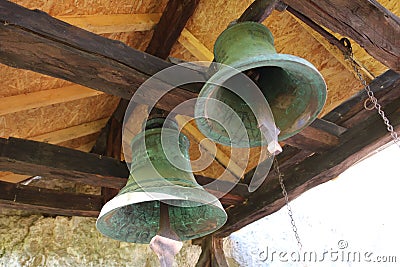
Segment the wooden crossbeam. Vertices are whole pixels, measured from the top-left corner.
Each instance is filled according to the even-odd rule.
[[[0,138],[0,171],[11,171],[17,174],[36,176],[49,177],[68,180],[81,183],[109,188],[120,189],[126,184],[129,171],[125,163],[115,159],[94,154],[79,151],[72,149],[45,143],[28,140],[13,138],[6,139]],[[248,194],[246,185],[238,184],[231,192],[223,197],[221,201],[224,204],[231,205],[243,202]],[[232,182],[221,181],[216,187],[210,187],[209,191],[212,193],[226,192],[226,188],[232,188]],[[214,179],[202,176],[195,176],[200,185],[204,185],[214,181]]]
[[[11,96],[2,98],[2,103],[0,106],[0,116],[3,115],[41,107],[53,105],[85,98],[99,95],[104,93],[79,85],[72,85],[70,86],[53,89],[46,90],[35,92],[19,95]]]
[[[40,135],[29,137],[28,139],[40,142],[43,142],[53,144],[58,144],[81,137],[86,136],[100,132],[101,128],[107,123],[107,119],[102,119],[95,121],[81,124],[81,125],[74,126]],[[10,182],[17,183],[28,179],[32,175],[24,175],[12,173],[0,173],[0,180]],[[91,150],[95,142],[90,142],[74,149],[86,152]]]
[[[181,35],[178,40],[180,44],[181,44],[193,55],[199,60],[202,61],[213,61],[214,58],[214,54],[202,43],[188,30],[187,29],[183,29]]]
[[[369,111],[365,110],[364,105],[368,97],[367,93],[365,91],[361,91],[353,96],[324,116],[324,119],[346,127],[351,126],[353,121],[357,119],[356,114],[369,114]],[[379,101],[380,104],[384,105],[390,102],[398,96],[398,90],[400,83],[399,74],[391,70],[389,70],[383,74],[369,84],[369,87]],[[366,102],[367,106],[371,106],[372,103]]]
[[[46,189],[37,187],[27,186],[0,181],[0,207],[5,208],[21,209],[30,211],[69,216],[82,216],[97,217],[102,206],[103,205],[101,196],[97,195],[78,194]]]
[[[381,5],[375,0],[355,0],[351,1],[333,0],[284,0],[284,2],[293,8],[319,24],[324,26],[333,31],[348,37],[354,40],[359,44],[373,57],[395,71],[400,71],[400,39],[395,37],[400,36],[400,18],[395,15]]]
[[[331,122],[321,119],[316,119],[311,125],[303,130],[297,134],[283,141],[286,144],[302,149],[315,152],[322,152],[327,150],[339,144],[340,140],[340,135],[344,133],[347,129],[343,127],[337,125]]]
[[[339,144],[332,148],[322,153],[311,154],[307,153],[301,158],[290,164],[286,164],[280,168],[284,176],[285,186],[288,192],[290,199],[293,199],[310,189],[318,185],[335,178],[351,166],[378,148],[392,140],[385,127],[379,115],[370,111],[366,111],[368,116],[363,117],[349,128],[341,135]],[[226,225],[218,231],[217,236],[227,236],[231,233],[251,223],[280,209],[285,203],[277,177],[276,171],[271,171],[265,181],[257,191],[249,196],[245,205],[234,207],[228,211],[228,221]],[[394,72],[390,71],[375,79],[375,86],[381,86],[381,80],[390,87],[391,99],[383,107],[385,113],[390,119],[398,134],[400,134],[400,75]],[[287,151],[290,153],[283,153],[277,156],[278,161],[285,163],[283,159],[289,160],[296,156],[296,151]],[[357,106],[359,102],[353,102],[353,105]],[[391,82],[387,81],[389,75],[391,78]],[[345,110],[353,110],[346,106]]]
[[[15,173],[33,176],[38,175],[38,176],[59,178],[96,186],[102,186],[119,189],[126,184],[126,179],[129,173],[125,163],[113,159],[79,151],[72,149],[45,143],[28,140],[12,138],[6,139],[0,138],[0,171],[10,171]]]
[[[54,18],[41,11],[29,10],[8,1],[0,0],[0,37],[2,41],[0,45],[0,63],[14,67],[26,69],[63,79],[114,95],[124,98],[129,100],[140,85],[148,78],[161,70],[174,65],[158,58],[131,48],[120,42],[108,39],[70,25]],[[169,110],[186,100],[197,96],[196,92],[200,91],[201,85],[188,84],[170,91],[156,104],[159,108]],[[159,92],[161,86],[152,86],[147,89],[147,96],[139,96],[137,100],[145,104],[154,99],[151,98]],[[204,80],[204,75],[191,69],[180,67],[179,70],[182,75],[192,75],[200,80]],[[161,85],[165,83],[159,81]]]
[[[160,13],[153,13],[151,14],[121,14],[99,15],[88,15],[66,16],[58,16],[56,18],[73,25],[97,34],[106,33],[111,33],[126,32],[148,30],[153,29],[160,19],[161,15]],[[201,61],[212,61],[214,56],[212,52],[191,33],[188,29],[184,28],[181,33],[178,39],[179,43],[184,47],[194,56]]]

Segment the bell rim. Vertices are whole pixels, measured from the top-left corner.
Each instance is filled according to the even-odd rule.
[[[201,196],[197,198],[189,199],[166,193],[154,192],[129,192],[116,196],[105,204],[102,208],[98,217],[96,221],[96,229],[101,233],[106,236],[110,238],[124,242],[129,242],[126,240],[121,239],[109,234],[111,231],[106,231],[107,227],[103,227],[102,224],[103,220],[107,214],[121,208],[131,205],[138,204],[146,202],[159,201],[178,200],[187,201],[192,203],[197,202],[200,206],[207,205],[220,212],[220,217],[221,215],[225,218],[221,223],[211,230],[207,232],[203,232],[201,235],[194,237],[197,238],[209,234],[219,229],[226,223],[227,219],[227,214],[219,200],[213,195],[202,189],[198,188],[192,188],[184,187],[183,191],[191,190],[191,191],[195,190],[201,194],[199,195],[203,195],[207,194],[208,197],[213,199],[213,201],[204,201],[205,198]],[[189,238],[180,236],[181,240],[188,240],[192,238]],[[147,240],[142,242],[136,242],[139,243],[147,243],[151,240]],[[182,187],[176,192],[182,193]],[[185,206],[188,207],[194,207],[192,206]]]
[[[270,54],[266,55],[262,55],[249,57],[240,64],[228,65],[221,63],[220,69],[205,83],[199,94],[199,98],[207,98],[219,86],[215,84],[221,84],[237,74],[247,70],[259,67],[280,67],[286,69],[285,67],[290,67],[289,69],[299,73],[309,74],[305,76],[308,81],[312,81],[321,94],[318,102],[318,106],[311,117],[314,118],[302,127],[294,131],[287,134],[280,133],[278,136],[278,141],[282,141],[298,133],[311,124],[312,122],[322,110],[327,100],[327,86],[323,77],[313,64],[303,58],[287,54]],[[232,143],[227,136],[217,135],[208,134],[208,131],[204,131],[208,126],[197,118],[206,118],[205,113],[205,108],[199,105],[200,101],[196,101],[194,112],[196,124],[201,132],[210,139],[223,145],[237,147],[241,148],[246,147],[255,147],[265,145],[267,145],[266,142],[258,141],[250,142],[243,145]]]

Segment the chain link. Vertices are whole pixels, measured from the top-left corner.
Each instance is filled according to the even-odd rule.
[[[275,169],[278,175],[278,179],[281,187],[283,196],[284,196],[285,202],[292,227],[293,232],[297,241],[297,244],[300,250],[302,250],[302,244],[299,236],[297,227],[294,219],[292,210],[290,205],[288,196],[283,180],[283,175],[280,170],[278,162],[276,158],[274,158],[274,163]]]
[[[363,88],[366,92],[368,97],[368,100],[373,104],[372,108],[367,107],[367,102],[368,101],[364,102],[364,108],[368,110],[372,110],[374,108],[376,109],[378,113],[381,117],[383,121],[386,126],[387,131],[389,132],[393,140],[399,147],[400,149],[400,140],[398,135],[394,128],[385,114],[382,108],[370,87],[367,83],[360,71],[360,69],[354,58],[351,46],[350,41],[346,39],[347,41],[343,42],[346,47],[347,47],[348,51],[347,53],[344,53],[345,59],[349,60],[356,74],[363,86]]]

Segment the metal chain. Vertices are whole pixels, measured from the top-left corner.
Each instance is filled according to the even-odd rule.
[[[297,244],[300,250],[302,250],[302,244],[299,236],[297,227],[294,219],[292,210],[290,205],[288,196],[283,180],[283,175],[280,170],[278,162],[276,158],[274,158],[274,164],[276,171],[278,175],[278,179],[281,187],[283,196],[284,196],[285,202],[292,227],[293,232],[297,241]]]
[[[400,140],[398,135],[394,128],[391,124],[389,120],[386,116],[382,108],[370,87],[367,83],[360,71],[360,69],[354,58],[351,45],[349,40],[345,38],[340,40],[343,45],[348,49],[348,53],[344,53],[345,59],[349,60],[356,74],[363,86],[363,89],[367,92],[368,98],[364,103],[364,108],[368,110],[376,109],[378,113],[381,117],[385,125],[387,130],[390,134],[394,142],[400,147]],[[371,108],[367,106],[369,100],[373,104]]]

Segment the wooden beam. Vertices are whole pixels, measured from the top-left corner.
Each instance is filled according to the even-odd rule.
[[[90,185],[111,188],[120,189],[126,184],[129,171],[125,163],[115,159],[75,150],[45,143],[28,140],[13,138],[6,139],[0,138],[0,171],[10,171],[15,173],[24,175],[49,177],[63,179]],[[222,204],[231,205],[243,202],[248,194],[247,186],[239,183],[232,191],[221,199]],[[233,188],[232,183],[223,181],[210,189],[210,192],[226,192],[226,188]],[[207,177],[199,176],[195,178],[203,185],[210,183],[215,180]]]
[[[98,90],[124,98],[129,100],[140,85],[148,78],[161,70],[174,65],[148,54],[132,49],[123,43],[105,38],[83,30],[51,17],[44,12],[26,9],[11,2],[0,0],[0,37],[2,41],[0,45],[0,62],[9,66],[31,70],[55,77],[60,78]],[[185,100],[196,97],[201,85],[183,85],[183,89],[177,88],[171,91],[158,102],[157,106],[163,109],[169,110]],[[161,89],[157,86],[152,86],[147,89],[147,95],[136,98],[143,103],[148,103]],[[192,75],[200,80],[205,80],[203,74],[188,68],[178,67],[183,75]]]
[[[364,104],[368,97],[367,93],[363,90],[358,93],[324,116],[324,119],[346,127],[350,124],[349,122],[354,120],[355,115],[361,112],[364,113],[370,113],[364,109]],[[392,100],[398,96],[398,92],[400,85],[400,74],[393,71],[393,70],[389,70],[372,81],[369,85],[371,90],[379,101],[378,102],[384,105]],[[366,103],[369,105],[371,103]]]
[[[2,97],[2,103],[0,106],[0,116],[3,115],[42,107],[76,100],[84,98],[91,97],[99,95],[104,93],[79,85],[72,85],[69,86],[53,89],[46,90],[24,94],[6,97]]]
[[[13,183],[18,183],[23,181],[33,176],[16,174],[9,172],[3,172],[1,173],[0,174],[0,181],[3,181]]]
[[[175,44],[178,39],[188,20],[194,12],[198,4],[199,0],[169,0],[161,18],[154,31],[153,37],[150,42],[146,50],[147,53],[151,54],[163,59],[166,59],[169,55],[173,45]]]
[[[103,205],[101,196],[97,195],[78,194],[46,189],[37,187],[27,186],[0,181],[0,207],[5,208],[21,209],[26,210],[59,215],[70,216],[82,216],[97,217],[102,206]]]
[[[153,13],[151,14],[121,14],[99,15],[89,15],[67,16],[61,16],[55,17],[58,19],[73,25],[97,34],[106,33],[111,33],[126,32],[148,30],[152,29],[160,19],[162,13]],[[213,61],[213,53],[208,50],[190,31],[185,28],[183,28],[178,40],[189,52],[199,60],[204,61]]]
[[[316,119],[311,125],[307,127],[297,134],[285,140],[284,139],[284,143],[298,148],[303,149],[314,152],[322,152],[327,150],[339,144],[339,139],[340,135],[348,129],[337,125],[331,122],[321,119]]]
[[[53,144],[59,144],[63,142],[75,139],[81,137],[96,133],[100,131],[107,121],[107,119],[101,119],[96,121],[95,121],[63,129],[59,130],[36,136],[30,137],[28,138],[31,140]],[[11,173],[5,173],[5,175],[0,175],[0,180],[9,182],[18,183],[27,179],[31,176],[29,175],[23,175]],[[91,150],[94,144],[93,142],[86,144],[74,149],[81,151],[87,152]]]
[[[310,189],[318,185],[335,178],[351,166],[378,148],[392,140],[384,125],[380,116],[375,113],[369,113],[368,117],[361,120],[343,133],[337,146],[325,152],[309,156],[301,161],[294,164],[290,164],[280,167],[284,177],[285,184],[290,199],[293,199]],[[226,236],[252,222],[270,214],[280,209],[285,203],[275,171],[271,171],[265,181],[257,191],[249,196],[245,205],[235,207],[228,210],[228,221],[226,225],[217,232],[217,236]],[[390,119],[397,132],[400,134],[400,87],[392,89],[397,92],[397,96],[384,106],[385,113]],[[277,160],[281,161],[281,155],[277,155]],[[396,79],[400,80],[400,74]]]
[[[272,12],[275,8],[276,5],[278,4],[279,0],[255,0],[244,12],[240,17],[237,22],[251,21],[258,22],[263,22]]]
[[[38,175],[38,176],[58,178],[79,182],[96,186],[102,186],[119,189],[125,185],[129,172],[124,162],[93,154],[86,153],[72,149],[44,143],[28,140],[12,138],[6,139],[0,138],[0,171],[12,171],[17,174],[23,174],[33,176]]]
[[[147,31],[153,29],[160,19],[162,13],[151,13],[149,14],[114,14],[102,15],[98,14],[94,15],[85,15],[63,16],[57,16],[56,18],[70,24],[84,29],[97,34],[110,33],[124,32],[143,31]]]
[[[373,57],[395,71],[400,71],[400,39],[397,37],[400,36],[400,19],[395,15],[381,5],[375,0],[355,0],[351,1],[333,0],[285,0],[283,1],[295,10],[303,14],[311,19],[335,32],[339,33],[354,40],[364,48]]]
[[[291,13],[292,17],[317,41],[339,62],[343,65],[344,68],[350,72],[356,77],[358,75],[354,72],[354,68],[349,60],[346,60],[343,53],[347,52],[347,48],[344,47],[337,38],[328,32],[323,28],[303,15],[289,7],[287,10]],[[372,74],[359,63],[355,60],[358,66],[365,76],[367,83],[371,82],[375,78]],[[313,27],[309,26],[313,24]],[[329,36],[329,38],[326,37]]]

